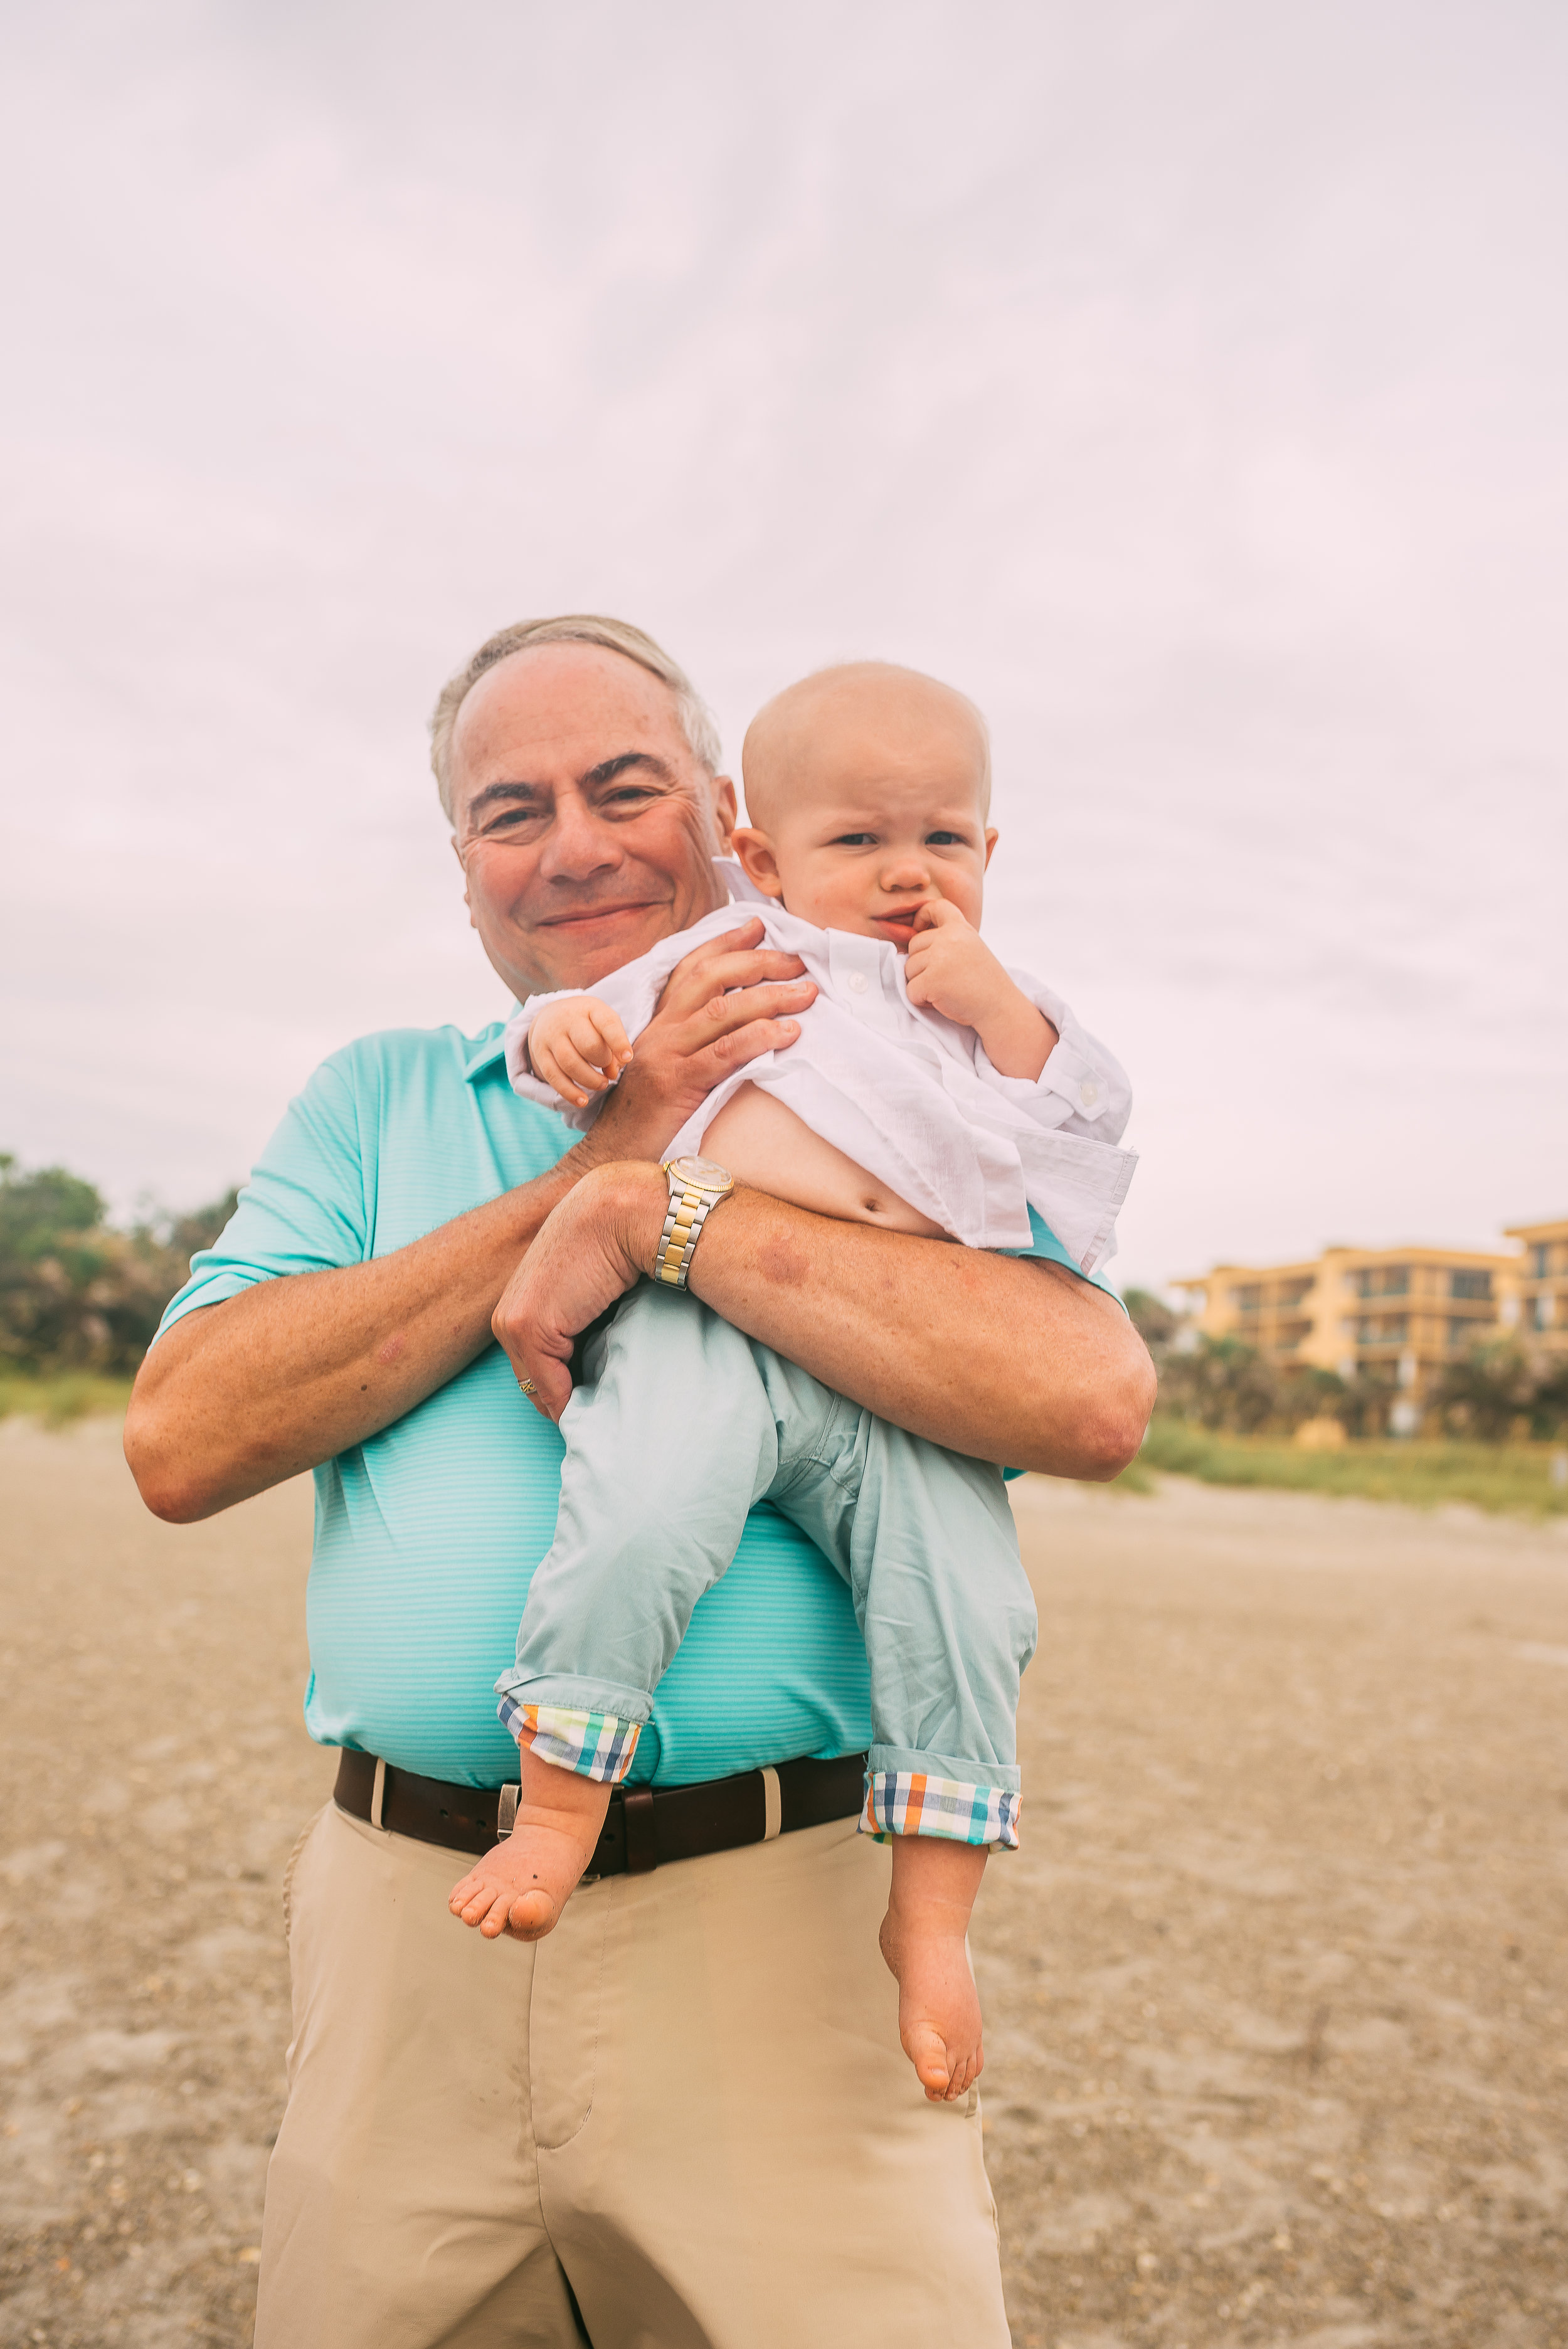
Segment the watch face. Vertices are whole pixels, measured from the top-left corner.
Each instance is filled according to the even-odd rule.
[[[721,1191],[731,1187],[733,1179],[728,1170],[717,1163],[698,1155],[684,1155],[669,1162],[669,1172],[679,1181],[705,1190]]]

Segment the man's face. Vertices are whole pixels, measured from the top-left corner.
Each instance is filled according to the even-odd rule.
[[[589,986],[723,904],[711,860],[727,843],[737,813],[733,784],[707,776],[689,749],[669,688],[634,662],[595,646],[553,644],[515,654],[485,674],[462,703],[452,742],[453,842],[464,871],[469,916],[493,967],[517,996]]]

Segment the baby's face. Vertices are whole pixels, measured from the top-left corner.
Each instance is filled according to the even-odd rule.
[[[972,716],[955,698],[940,691],[913,695],[896,688],[825,697],[770,752],[765,787],[747,795],[757,823],[735,833],[734,846],[752,880],[789,911],[814,925],[882,938],[907,949],[916,913],[927,901],[949,901],[977,928],[981,918],[985,871],[997,834],[986,826],[985,751]]]

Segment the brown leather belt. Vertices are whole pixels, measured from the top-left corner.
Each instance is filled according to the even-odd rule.
[[[605,1823],[587,1873],[591,1877],[647,1872],[658,1866],[761,1842],[786,1833],[855,1816],[862,1806],[865,1754],[857,1753],[825,1761],[803,1759],[708,1782],[671,1788],[616,1785],[612,1790]],[[511,1797],[507,1817],[515,1813],[516,1788],[480,1789],[437,1781],[382,1763],[368,1754],[344,1749],[333,1796],[346,1813],[393,1832],[476,1857],[490,1849],[501,1836],[498,1821],[503,1795]]]

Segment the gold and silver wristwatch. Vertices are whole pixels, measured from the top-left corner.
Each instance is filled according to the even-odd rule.
[[[726,1168],[701,1156],[689,1155],[662,1163],[669,1184],[669,1206],[658,1245],[652,1277],[659,1283],[686,1289],[689,1268],[700,1233],[709,1215],[735,1188],[735,1179]]]

